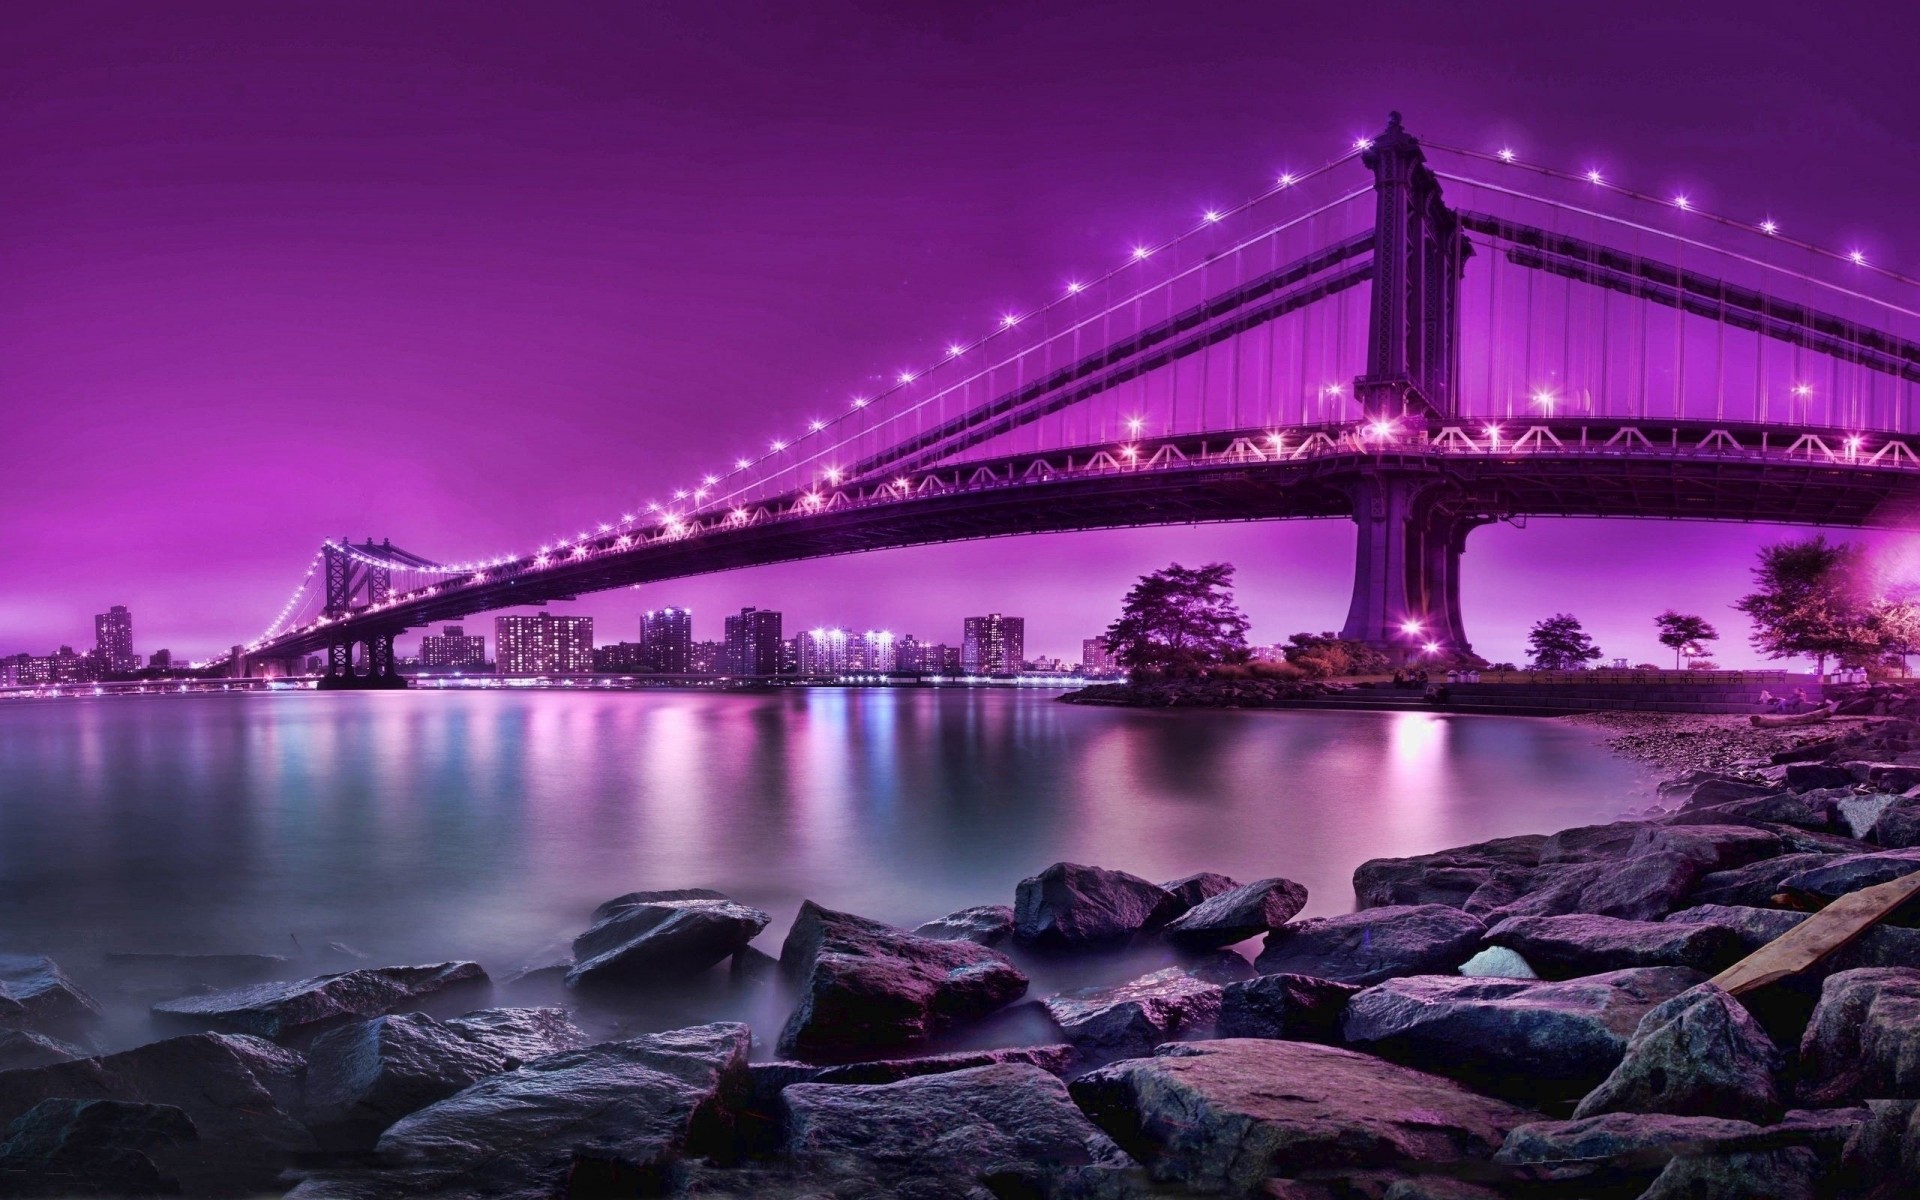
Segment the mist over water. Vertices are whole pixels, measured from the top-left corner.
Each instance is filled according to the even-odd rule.
[[[632,889],[713,886],[775,915],[755,945],[774,955],[801,899],[910,926],[961,906],[1011,902],[1016,882],[1059,858],[1125,869],[1157,881],[1210,869],[1244,880],[1283,874],[1310,888],[1309,916],[1350,910],[1352,869],[1365,859],[1610,819],[1644,799],[1644,774],[1607,753],[1593,731],[1548,720],[1354,712],[1145,712],[1058,705],[1050,694],[1004,690],[787,689],[763,694],[535,692],[166,696],[0,703],[0,951],[49,954],[91,987],[107,951],[301,954],[336,939],[368,954],[367,965],[475,958],[497,977],[561,956],[596,904]],[[130,998],[113,1019],[110,1041],[154,1037]]]

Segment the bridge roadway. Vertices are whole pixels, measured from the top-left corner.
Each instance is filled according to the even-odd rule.
[[[571,599],[585,593],[746,567],[881,549],[1014,535],[1210,522],[1352,517],[1361,530],[1351,631],[1416,617],[1451,645],[1467,648],[1458,613],[1458,557],[1467,530],[1490,521],[1527,517],[1629,517],[1867,527],[1911,525],[1920,510],[1920,435],[1857,435],[1835,429],[1569,417],[1261,429],[1153,439],[1008,456],[784,495],[749,507],[645,526],[625,526],[564,547],[392,597],[388,602],[281,634],[248,654],[253,660],[295,657],[356,640],[499,609]]]

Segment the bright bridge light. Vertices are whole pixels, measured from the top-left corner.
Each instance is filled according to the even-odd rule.
[[[1069,294],[1078,294],[1084,290],[1084,285],[1078,282],[1069,282],[1066,289]]]
[[[1771,219],[1766,219],[1761,222],[1759,226],[1762,232],[1769,235],[1773,235],[1777,234],[1779,228],[1776,222]]]
[[[1863,251],[1857,249],[1849,252],[1848,257],[1850,261],[1857,265],[1865,265],[1867,261]]]
[[[1503,163],[1511,163],[1515,161],[1516,157],[1516,152],[1510,148],[1503,148],[1497,152],[1497,156]]]
[[[810,429],[814,432],[819,432],[825,428],[825,422],[817,419],[810,422]]]
[[[1210,223],[1218,222],[1221,218],[1222,214],[1216,210],[1207,210],[1204,215],[1204,219]]]
[[[1603,181],[1602,173],[1596,169],[1590,169],[1586,174],[1586,178],[1590,183],[1599,184]]]
[[[958,344],[950,344],[947,348],[949,356],[960,356],[964,351],[964,347]]]
[[[913,382],[916,377],[914,373],[910,371],[901,371],[898,376],[898,381],[903,384],[909,383]]]
[[[1683,210],[1690,210],[1691,206],[1691,202],[1688,196],[1682,194],[1676,196],[1673,201],[1674,206]]]
[[[1142,418],[1136,416],[1127,418],[1126,423],[1130,432],[1138,433],[1143,426],[1144,422]]]
[[[1374,144],[1372,139],[1364,137],[1360,137],[1355,140],[1353,144],[1353,149],[1359,151],[1363,151],[1371,149]]]
[[[752,465],[751,460],[743,457],[736,459],[735,466],[736,470],[743,470],[748,468]]]
[[[1370,423],[1367,427],[1368,432],[1377,438],[1390,439],[1397,429],[1396,424],[1389,420],[1377,420]]]
[[[1133,259],[1137,261],[1145,259],[1150,256],[1151,252],[1149,248],[1142,246],[1135,246],[1132,252]]]
[[[1292,173],[1289,172],[1280,174],[1277,185],[1283,188],[1292,186],[1295,181],[1295,177]]]
[[[1429,641],[1424,644],[1424,651],[1430,654],[1437,653],[1440,648],[1438,642]]]
[[[1422,631],[1424,625],[1418,620],[1412,619],[1408,619],[1401,624],[1401,629],[1403,633],[1412,634],[1416,634]]]

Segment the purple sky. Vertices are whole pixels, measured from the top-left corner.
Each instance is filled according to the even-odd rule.
[[[1401,108],[1411,131],[1577,169],[1597,160],[1624,183],[1689,192],[1704,208],[1775,216],[1810,241],[1855,247],[1912,273],[1917,33],[1879,4],[1608,4],[1165,5],[125,4],[18,0],[0,13],[0,346],[0,429],[0,653],[91,642],[91,613],[124,602],[136,613],[136,647],[202,654],[261,631],[325,534],[374,535],[445,560],[527,547],[708,468],[1002,310],[1049,295],[1060,280],[1264,187],[1278,170],[1318,164]],[[1107,622],[1132,576],[1170,561],[1234,560],[1258,641],[1338,625],[1345,614],[1353,533],[1345,522],[1155,530],[996,541],[739,572],[581,600],[605,640],[632,636],[640,606],[691,604],[698,637],[718,636],[721,612],[748,603],[784,608],[790,627],[837,621],[953,640],[967,612],[1025,613],[1032,652],[1070,653]],[[1467,631],[1490,658],[1517,658],[1527,624],[1558,609],[1578,613],[1611,656],[1659,660],[1649,616],[1668,605],[1703,611],[1728,634],[1722,662],[1754,662],[1730,603],[1767,528],[1539,521],[1475,533],[1467,557]]]

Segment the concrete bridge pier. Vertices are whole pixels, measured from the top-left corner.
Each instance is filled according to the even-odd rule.
[[[342,641],[329,644],[324,672],[317,686],[321,690],[382,690],[407,688],[410,682],[399,672],[394,631],[383,631],[357,641]],[[356,669],[354,652],[356,646],[363,648],[362,664]]]
[[[1354,590],[1342,637],[1364,642],[1386,653],[1396,664],[1415,662],[1430,654],[1471,654],[1462,619],[1459,596],[1460,562],[1468,532],[1489,520],[1475,512],[1456,488],[1424,472],[1383,470],[1364,473],[1351,486],[1354,519],[1358,529]]]

